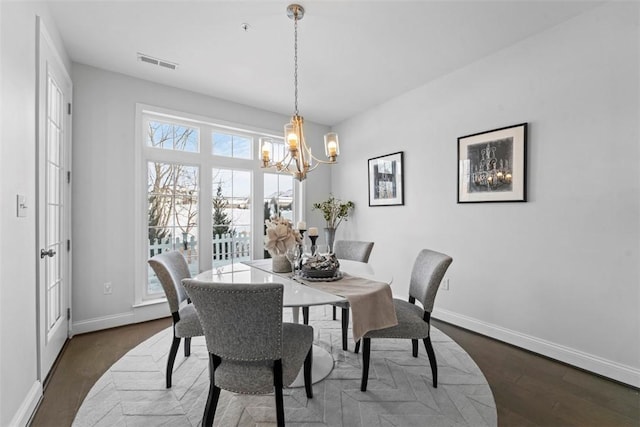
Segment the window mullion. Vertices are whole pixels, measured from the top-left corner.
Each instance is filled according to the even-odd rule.
[[[264,231],[263,227],[264,221],[264,212],[263,208],[264,198],[264,174],[263,170],[258,170],[253,173],[252,204],[253,208],[252,217],[253,222],[252,255],[252,259],[260,259],[264,258]]]
[[[212,179],[212,169],[213,165],[211,153],[212,144],[211,131],[207,126],[202,126],[201,133],[201,152],[202,168],[200,178],[200,187],[201,191],[200,206],[200,228],[199,232],[200,250],[200,270],[204,271],[212,268],[212,230],[213,226],[212,221],[212,200],[213,196]]]
[[[202,156],[198,153],[177,152],[173,151],[145,147],[143,154],[146,160],[157,161],[161,162],[174,163],[197,164],[202,162]]]

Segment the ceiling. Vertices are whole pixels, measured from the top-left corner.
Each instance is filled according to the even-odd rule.
[[[365,110],[569,19],[603,2],[567,1],[351,1],[301,1],[306,12],[299,25],[299,112],[308,120],[327,125],[334,125]],[[288,115],[294,112],[293,71],[293,21],[286,16],[287,1],[144,1],[48,0],[48,4],[71,59],[76,62]],[[137,52],[179,65],[175,71],[137,60]]]

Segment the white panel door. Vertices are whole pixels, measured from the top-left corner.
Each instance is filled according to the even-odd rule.
[[[70,258],[69,253],[70,195],[69,173],[71,119],[70,115],[71,81],[45,29],[40,22],[38,121],[39,125],[38,140],[38,240],[39,244],[38,263],[39,268],[38,283],[39,344],[40,380],[45,379],[69,335],[69,327],[68,310],[70,306]]]

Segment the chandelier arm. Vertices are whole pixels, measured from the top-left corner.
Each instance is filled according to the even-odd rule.
[[[310,154],[310,156],[316,163],[329,164],[333,164],[337,162],[335,161],[328,161],[319,159],[312,154]]]
[[[308,172],[315,170],[318,167],[320,163],[315,163],[315,164],[307,169],[307,173]]]
[[[303,171],[307,170],[309,165],[308,164],[304,158],[299,157],[297,158],[296,159],[296,167],[298,171]]]
[[[292,161],[294,158],[294,157],[288,154],[287,155],[283,160],[287,160],[285,165],[283,166],[284,170],[290,171],[289,170],[289,166],[290,166]],[[288,160],[287,158],[288,156]]]

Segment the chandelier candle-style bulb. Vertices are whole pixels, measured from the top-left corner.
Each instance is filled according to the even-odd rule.
[[[298,151],[299,140],[298,142],[298,137],[294,123],[288,123],[284,125],[284,130],[287,146],[288,144],[289,151],[294,152]]]
[[[266,166],[264,167],[268,166],[272,157],[272,152],[273,148],[272,141],[270,138],[260,138],[260,149],[262,157],[263,164]]]
[[[331,162],[335,162],[336,158],[339,154],[339,142],[337,133],[331,132],[324,135],[325,149],[325,153]]]

